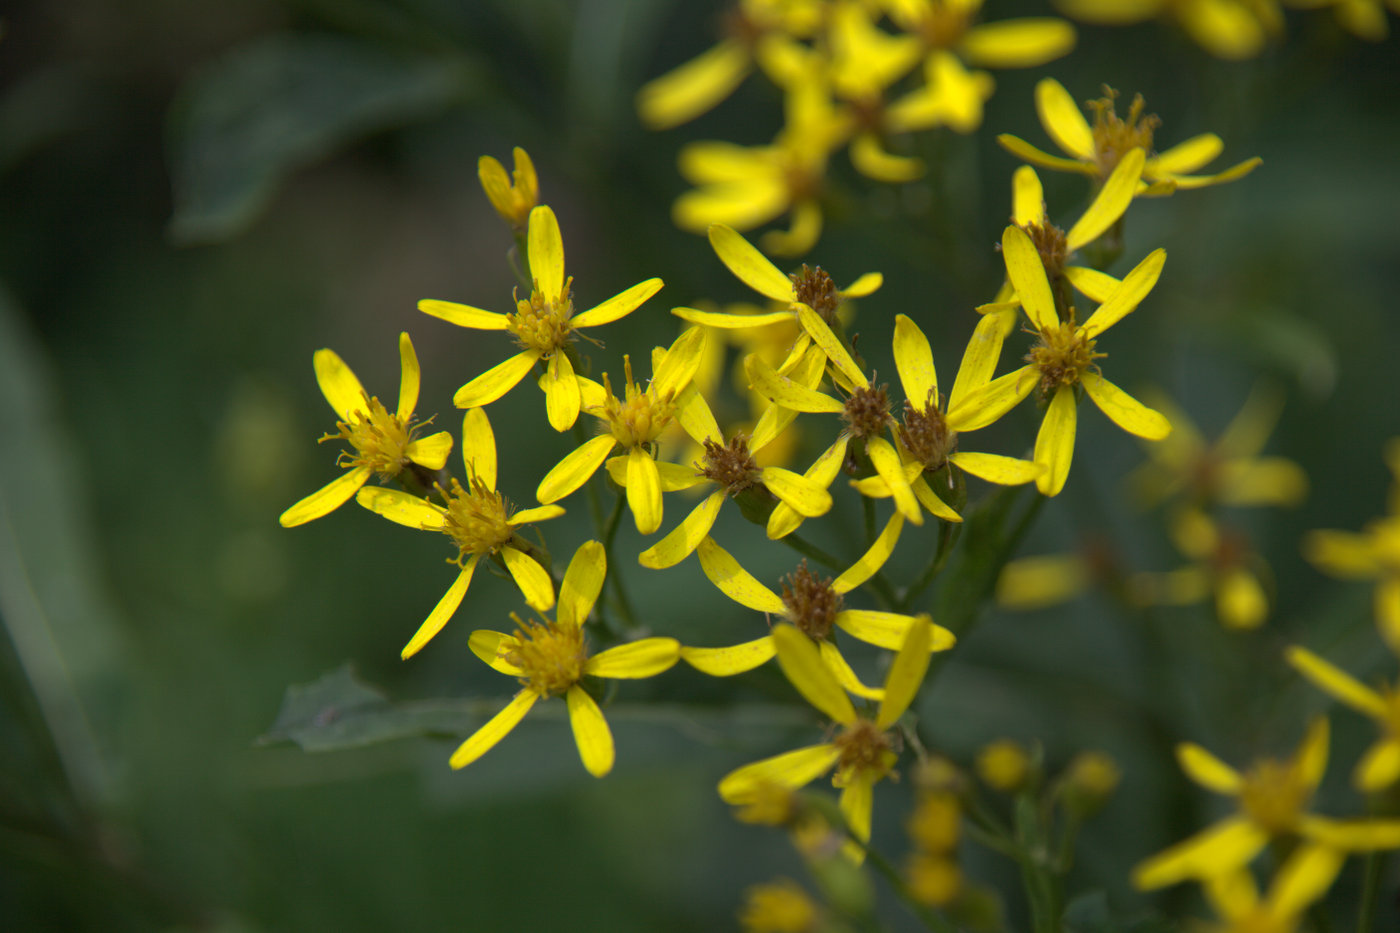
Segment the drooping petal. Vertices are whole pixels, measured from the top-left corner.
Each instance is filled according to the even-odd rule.
[[[1151,890],[1194,878],[1214,877],[1233,871],[1249,863],[1268,841],[1268,834],[1245,818],[1239,816],[1228,818],[1139,864],[1132,873],[1133,884],[1140,890]]]
[[[836,746],[828,743],[798,749],[743,766],[727,775],[719,782],[718,791],[721,798],[728,804],[747,802],[756,789],[766,784],[773,784],[793,789],[802,787],[829,771],[839,759],[841,752]]]
[[[637,93],[636,104],[641,121],[653,130],[667,129],[685,123],[708,110],[731,93],[749,72],[752,61],[750,49],[738,39],[726,39],[694,58],[644,85]]]
[[[1220,794],[1232,796],[1238,794],[1243,785],[1243,778],[1236,770],[1202,747],[1193,743],[1180,743],[1176,748],[1176,756],[1181,769],[1195,782],[1208,789]]]
[[[1094,161],[1096,154],[1093,133],[1080,108],[1065,88],[1053,78],[1045,78],[1036,84],[1035,93],[1037,113],[1046,132],[1062,150],[1081,160]]]
[[[773,628],[772,637],[776,647],[778,661],[785,675],[795,688],[815,707],[833,720],[845,724],[853,723],[857,718],[855,709],[845,691],[827,666],[812,639],[792,625],[781,623]]]
[[[1008,276],[1022,305],[1035,327],[1043,331],[1056,330],[1059,325],[1059,320],[1043,262],[1038,251],[1026,233],[1017,226],[1007,226],[1003,236],[1003,254]]]
[[[1188,190],[1225,183],[1238,179],[1247,175],[1263,162],[1259,157],[1253,157],[1216,174],[1208,175],[1187,175],[1171,174],[1166,180],[1177,190]]]
[[[960,44],[960,50],[971,64],[989,68],[1021,68],[1038,66],[1062,57],[1074,47],[1076,38],[1074,27],[1065,20],[1048,17],[1027,17],[976,25],[968,31]]]
[[[781,375],[755,353],[745,358],[745,370],[753,390],[788,409],[799,412],[820,413],[837,413],[845,410],[845,405],[841,401],[802,385],[786,376]]]
[[[896,511],[890,518],[880,534],[867,550],[851,567],[841,574],[832,582],[831,587],[836,593],[843,594],[853,591],[875,575],[884,565],[894,550],[903,527],[904,520],[902,515]]]
[[[868,131],[859,134],[851,142],[848,150],[853,165],[861,174],[873,180],[895,184],[911,182],[924,174],[924,162],[916,157],[899,156],[887,151],[876,134]]]
[[[717,677],[730,676],[755,669],[775,656],[776,648],[771,637],[766,635],[758,639],[729,647],[709,648],[681,647],[680,652],[681,658],[701,672]]]
[[[671,668],[680,659],[680,644],[675,638],[651,637],[615,646],[592,657],[585,664],[585,673],[592,676],[617,679],[639,679],[653,676]]]
[[[507,315],[453,302],[430,299],[426,299],[418,301],[418,309],[427,314],[441,319],[458,326],[479,330],[498,331],[507,329],[508,319]]]
[[[586,770],[595,777],[601,778],[611,771],[615,758],[614,744],[611,732],[603,715],[596,702],[582,687],[575,685],[565,694],[571,727],[581,760]]]
[[[481,558],[480,554],[473,554],[462,568],[451,586],[402,650],[401,658],[406,659],[417,653],[423,647],[440,631],[451,618],[459,607],[468,589],[475,569]]]
[[[1088,175],[1094,175],[1098,173],[1095,163],[1056,156],[1048,153],[1012,134],[1004,133],[997,136],[997,142],[1010,153],[1032,164],[1058,171],[1075,172]]]
[[[884,699],[884,687],[868,687],[857,676],[837,647],[831,641],[824,639],[816,644],[823,660],[828,669],[846,691],[860,697],[878,702]]]
[[[784,274],[754,246],[732,228],[723,224],[712,224],[708,230],[709,240],[719,258],[739,279],[764,296],[776,301],[791,302],[795,300],[794,286],[792,280]]]
[[[1164,416],[1142,404],[1096,372],[1088,371],[1081,374],[1081,381],[1089,397],[1115,424],[1132,434],[1150,440],[1160,440],[1170,433],[1171,425]]]
[[[1104,332],[1136,308],[1156,284],[1165,262],[1166,254],[1164,249],[1159,248],[1148,255],[1124,277],[1119,286],[1099,308],[1084,322],[1083,331],[1087,336],[1095,337]]]
[[[852,835],[863,842],[868,842],[870,837],[873,811],[873,776],[861,772],[843,788],[838,799],[838,806]],[[862,864],[866,855],[865,848],[849,840],[843,847],[843,854],[856,865]]]
[[[1092,242],[1123,216],[1137,190],[1146,156],[1142,148],[1134,148],[1121,158],[1087,210],[1066,234],[1066,249],[1071,253]]]
[[[889,487],[899,514],[912,523],[921,526],[923,522],[923,513],[910,485],[909,480],[898,454],[890,443],[881,437],[866,437],[866,450],[872,465]]]
[[[936,406],[939,402],[936,370],[929,342],[922,330],[907,316],[901,313],[896,316],[893,340],[893,351],[897,369],[906,398],[917,407]]]
[[[1038,383],[1041,375],[1036,367],[1028,365],[991,381],[982,386],[967,393],[955,407],[951,407],[946,418],[948,426],[958,432],[978,430],[992,424],[1028,396]]]
[[[507,546],[501,549],[501,556],[509,572],[519,588],[528,605],[540,612],[546,611],[554,606],[554,592],[552,579],[547,571],[533,558],[513,547]]]
[[[1076,401],[1073,390],[1064,385],[1056,390],[1037,435],[1034,453],[1035,462],[1045,467],[1045,472],[1036,478],[1037,487],[1044,496],[1054,497],[1062,490],[1070,470],[1073,457],[1077,417]]]
[[[577,549],[566,571],[560,588],[556,618],[557,625],[575,627],[583,625],[592,609],[602,589],[607,569],[606,552],[599,541],[587,541]]]
[[[902,716],[914,699],[922,685],[929,663],[933,640],[933,628],[931,619],[924,614],[913,620],[907,627],[905,637],[886,677],[885,684],[885,697],[878,709],[876,725],[882,729],[888,729]]]
[[[829,487],[839,472],[847,450],[848,440],[843,433],[808,469],[805,475],[820,485]],[[786,504],[780,503],[770,514],[766,529],[768,539],[776,540],[790,533],[800,526],[804,520],[802,516]]]
[[[628,456],[626,494],[628,505],[633,513],[637,530],[643,534],[652,534],[660,527],[663,516],[663,507],[660,477],[655,460],[640,447],[632,447]]]
[[[911,482],[911,487],[920,504],[932,514],[946,522],[959,523],[963,521],[962,517],[935,492],[927,481],[924,475],[920,474]]]
[[[404,526],[421,530],[442,530],[445,524],[445,513],[440,507],[405,491],[375,486],[361,489],[356,497],[359,504],[373,512]]]
[[[505,656],[516,648],[520,642],[514,636],[490,630],[477,630],[472,633],[469,639],[469,648],[476,656],[493,669],[509,676],[519,677],[523,673],[520,668],[506,660]]]
[[[1388,714],[1388,707],[1383,697],[1373,689],[1365,685],[1341,669],[1308,650],[1297,646],[1291,646],[1284,655],[1290,664],[1317,687],[1343,703],[1367,715],[1383,721]]]
[[[738,603],[756,611],[774,614],[784,614],[786,608],[781,598],[745,571],[729,553],[725,551],[710,538],[705,538],[696,549],[705,575],[723,592]]]
[[[401,365],[401,379],[397,411],[397,417],[406,423],[410,420],[417,404],[421,382],[421,369],[408,332],[401,332],[399,342]]]
[[[589,480],[616,446],[616,439],[610,434],[595,436],[569,454],[544,477],[537,490],[537,499],[544,504],[550,504],[574,492]]]
[[[949,460],[963,470],[987,481],[1005,485],[1018,485],[1032,481],[1043,471],[1043,467],[1031,461],[1000,455],[960,451],[950,455]]]
[[[707,535],[713,526],[725,497],[724,490],[717,490],[708,496],[674,529],[664,537],[639,555],[639,564],[652,569],[663,569],[676,565],[690,555]]]
[[[1042,185],[1033,167],[1022,164],[1013,174],[1013,222],[1020,227],[1041,224],[1045,221],[1045,205]]]
[[[819,517],[829,511],[832,504],[830,493],[817,482],[797,473],[779,467],[764,467],[761,471],[762,484],[783,503],[803,517]]]
[[[561,433],[573,427],[580,411],[582,402],[581,393],[572,365],[566,353],[556,352],[551,355],[546,372],[541,382],[546,395],[547,417],[552,428]]]
[[[454,406],[461,408],[477,408],[491,403],[502,397],[521,381],[541,356],[540,351],[531,349],[515,355],[488,370],[458,389],[453,398]]]
[[[560,305],[565,279],[564,252],[562,238],[556,216],[548,205],[539,205],[532,210],[529,218],[527,251],[529,266],[529,273],[542,296],[552,305]]]
[[[443,431],[424,437],[415,439],[404,448],[404,454],[412,461],[434,471],[442,469],[445,465],[454,440],[448,431]]]
[[[833,366],[855,386],[868,386],[866,378],[856,365],[850,354],[835,335],[831,328],[818,314],[805,304],[797,304],[796,311],[799,322],[803,329],[826,356]]]
[[[603,325],[614,322],[629,315],[660,290],[664,284],[662,280],[654,277],[631,287],[572,319],[572,327],[577,329]]]
[[[302,499],[282,513],[279,519],[280,526],[288,528],[294,527],[324,516],[349,500],[368,480],[372,472],[371,468],[366,466],[347,471],[325,486]]]
[[[472,763],[492,748],[513,729],[540,698],[538,694],[526,688],[517,693],[510,703],[466,740],[453,754],[449,762],[452,769],[460,769]]]
[[[340,421],[352,421],[351,413],[366,408],[369,397],[353,372],[333,350],[321,348],[313,356],[313,366],[319,388]]]

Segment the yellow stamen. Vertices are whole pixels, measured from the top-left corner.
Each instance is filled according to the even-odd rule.
[[[582,628],[575,626],[556,626],[546,622],[524,621],[511,614],[517,625],[514,635],[518,642],[515,648],[505,655],[505,660],[522,670],[521,684],[542,696],[559,696],[565,693],[582,679],[584,665],[588,657]]]
[[[572,310],[571,290],[572,276],[564,282],[560,301],[556,304],[540,293],[537,280],[528,301],[516,298],[516,312],[507,316],[507,327],[522,348],[537,350],[545,355],[549,355],[567,345],[570,341]]]

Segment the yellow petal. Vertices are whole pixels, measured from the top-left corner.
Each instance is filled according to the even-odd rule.
[[[455,769],[466,767],[492,748],[515,727],[540,697],[531,690],[525,689],[517,693],[510,703],[463,743],[450,758],[450,766]]]
[[[1002,327],[998,315],[988,314],[980,318],[964,354],[948,400],[948,411],[953,412],[970,392],[984,387],[990,383],[1000,357],[1006,331]]]
[[[663,281],[659,278],[651,278],[635,285],[593,308],[574,317],[571,322],[573,328],[584,328],[602,325],[613,322],[629,315],[663,287]]]
[[[1137,307],[1155,285],[1161,273],[1166,257],[1165,250],[1159,248],[1146,257],[1124,277],[1118,288],[1084,323],[1083,330],[1086,335],[1093,337],[1103,333]]]
[[[1303,538],[1302,549],[1305,558],[1326,573],[1343,578],[1361,579],[1377,575],[1380,571],[1379,555],[1369,539],[1364,536],[1349,532],[1330,530],[1318,530],[1307,533]]]
[[[786,310],[773,312],[752,314],[734,314],[718,312],[711,312],[685,307],[677,307],[672,309],[673,314],[689,322],[722,329],[746,329],[770,326],[792,320],[794,316],[793,312]]]
[[[508,323],[507,315],[453,302],[430,299],[426,299],[418,301],[418,310],[458,326],[479,330],[498,331],[507,329]]]
[[[737,39],[726,39],[698,56],[644,85],[637,93],[636,104],[641,121],[652,130],[667,129],[685,123],[707,111],[731,94],[751,69],[751,54],[747,46]]]
[[[1276,917],[1297,918],[1312,904],[1323,896],[1331,886],[1344,862],[1344,855],[1329,846],[1308,844],[1300,847],[1291,855],[1278,872],[1270,889],[1270,913]]]
[[[397,417],[406,423],[410,420],[418,401],[421,379],[421,369],[408,332],[401,332],[399,342],[401,365],[401,379],[397,411]]]
[[[1193,743],[1180,743],[1176,749],[1177,760],[1183,771],[1195,782],[1208,789],[1220,794],[1232,796],[1239,793],[1243,785],[1243,779],[1239,773],[1204,748]]]
[[[1400,848],[1400,820],[1334,820],[1312,815],[1303,817],[1298,830],[1300,835],[1333,848],[1348,851],[1373,851]]]
[[[1382,738],[1369,749],[1357,763],[1354,773],[1354,784],[1361,790],[1368,793],[1377,793],[1387,789],[1400,779],[1400,739],[1390,738]]]
[[[745,370],[753,390],[776,403],[793,411],[817,413],[838,413],[846,410],[843,402],[806,387],[785,376],[779,374],[756,354],[752,354],[745,358]]]
[[[313,366],[318,384],[324,396],[340,421],[352,421],[351,413],[366,409],[369,397],[353,372],[333,350],[320,349],[313,356]]]
[[[823,640],[817,645],[823,661],[828,669],[846,691],[860,697],[878,702],[883,701],[885,689],[866,686],[860,680],[835,645],[827,640]]]
[[[866,437],[866,450],[872,464],[877,472],[890,488],[898,513],[915,525],[923,525],[923,513],[910,485],[908,477],[897,453],[889,442],[879,437]]]
[[[1288,506],[1297,505],[1306,497],[1308,485],[1306,474],[1298,464],[1281,457],[1266,457],[1257,459],[1229,461],[1221,464],[1220,483],[1220,497],[1223,504],[1238,506],[1275,505]]]
[[[996,588],[996,602],[1002,607],[1014,610],[1039,609],[1066,601],[1086,589],[1090,581],[1088,569],[1083,558],[1077,554],[1022,558],[1008,563],[1003,569]]]
[[[1381,580],[1376,586],[1374,596],[1376,621],[1381,636],[1394,655],[1400,655],[1400,579]]]
[[[1056,156],[1048,153],[1014,135],[1005,133],[997,135],[997,142],[1010,153],[1032,164],[1058,171],[1074,172],[1089,175],[1097,174],[1096,164],[1091,161],[1083,161]]]
[[[569,454],[544,477],[537,490],[537,499],[544,504],[552,503],[574,492],[590,479],[615,447],[617,440],[608,434],[594,437]]]
[[[1059,326],[1059,320],[1044,266],[1039,253],[1027,234],[1017,226],[1007,226],[1003,236],[1003,254],[1008,276],[1022,305],[1035,327],[1043,331],[1056,330]]]
[[[469,648],[476,656],[493,669],[509,676],[519,677],[522,673],[521,669],[504,658],[520,644],[514,636],[490,630],[477,630],[472,633],[469,639]]]
[[[1226,572],[1217,583],[1216,600],[1216,611],[1223,625],[1232,629],[1247,629],[1256,628],[1264,622],[1268,611],[1268,599],[1259,581],[1253,574],[1242,568],[1235,568]]]
[[[639,679],[653,676],[671,668],[680,659],[680,643],[673,638],[653,637],[619,645],[601,652],[588,660],[585,665],[585,673],[592,676],[617,679]]]
[[[1066,266],[1063,271],[1065,276],[1074,288],[1095,302],[1104,303],[1121,284],[1120,280],[1110,275],[1090,268],[1078,266]]]
[[[832,719],[843,724],[853,723],[857,719],[855,709],[845,691],[827,666],[812,639],[792,625],[781,623],[772,630],[772,637],[776,647],[778,662],[789,681],[812,705]]]
[[[700,672],[719,677],[730,676],[754,669],[771,659],[776,654],[776,648],[771,637],[766,635],[758,639],[725,648],[704,648],[684,647],[680,649],[680,657]]]
[[[560,230],[555,213],[546,205],[539,205],[532,210],[529,217],[527,250],[529,266],[529,273],[542,296],[551,304],[558,306],[561,302],[565,278],[564,252]]]
[[[750,451],[754,454],[776,439],[795,420],[797,412],[776,404],[770,404],[765,409],[755,425],[748,444]]]
[[[884,565],[892,553],[898,541],[904,522],[903,518],[898,512],[891,516],[881,533],[862,556],[853,565],[834,580],[830,587],[837,593],[843,594],[853,591],[875,575]]]
[[[1150,159],[1143,173],[1152,178],[1164,174],[1175,174],[1188,173],[1196,171],[1217,157],[1223,150],[1223,141],[1214,133],[1201,134],[1169,148]]]
[[[933,642],[933,628],[931,620],[926,614],[912,620],[907,627],[905,637],[886,677],[885,688],[886,694],[879,707],[875,724],[882,729],[888,729],[903,715],[913,701],[922,685],[929,663]]]
[[[989,68],[1018,68],[1033,67],[1047,63],[1065,55],[1074,47],[1076,37],[1074,28],[1068,21],[1046,17],[1028,17],[978,25],[969,30],[960,44],[960,50],[971,64]]]
[[[710,538],[705,538],[696,549],[705,575],[723,592],[738,603],[756,611],[780,615],[785,613],[786,608],[781,598],[750,575],[732,557]]]
[[[725,497],[723,490],[718,490],[708,496],[674,529],[662,539],[639,555],[640,565],[653,569],[663,569],[676,565],[690,555],[707,535],[713,526]]]
[[[780,501],[804,517],[817,517],[825,514],[831,509],[832,501],[830,493],[818,483],[794,472],[776,467],[764,467],[761,472],[762,482]]]
[[[1137,190],[1146,156],[1142,148],[1135,148],[1123,156],[1086,211],[1066,234],[1066,249],[1071,253],[1092,242],[1123,216]]]
[[[567,690],[566,699],[571,727],[581,760],[586,770],[595,777],[601,778],[611,771],[616,757],[612,735],[604,717],[596,702],[583,688],[576,685]]]
[[[421,530],[442,530],[445,524],[444,511],[438,506],[402,490],[379,487],[361,488],[356,498],[359,504],[373,512],[404,526]]]
[[[1349,706],[1365,714],[1383,721],[1388,714],[1388,707],[1384,698],[1372,688],[1366,686],[1341,669],[1308,650],[1296,645],[1287,649],[1285,656],[1290,664],[1317,687]]]
[[[1077,416],[1076,402],[1073,391],[1063,386],[1057,389],[1047,410],[1036,440],[1034,454],[1035,462],[1043,466],[1046,471],[1036,478],[1037,487],[1043,495],[1052,497],[1059,494],[1065,483],[1072,463]]]
[[[1269,835],[1242,817],[1231,817],[1139,864],[1132,873],[1133,884],[1140,890],[1151,890],[1194,878],[1215,877],[1243,867],[1266,845]]]
[[[915,617],[903,614],[873,610],[846,609],[837,614],[835,621],[836,626],[861,641],[892,651],[899,651],[903,645],[909,626],[914,623]],[[955,636],[943,626],[932,625],[929,646],[929,651],[940,651],[950,649],[956,642]]]
[[[324,516],[349,500],[368,480],[372,471],[370,467],[360,467],[345,472],[330,483],[299,501],[282,513],[278,520],[282,527],[294,527]]]
[[[607,570],[606,553],[601,543],[597,541],[587,541],[577,549],[566,571],[560,588],[556,619],[560,626],[575,627],[583,625],[601,592]]]
[[[1035,92],[1037,113],[1046,132],[1063,151],[1081,160],[1093,161],[1096,157],[1096,149],[1092,131],[1080,108],[1064,87],[1052,78],[1044,78],[1036,85]]]
[[[699,444],[703,444],[706,439],[723,443],[723,436],[713,413],[696,383],[692,382],[675,400],[675,417],[689,436]],[[755,445],[751,445],[751,450],[756,449]]]
[[[527,350],[509,358],[486,371],[457,390],[453,400],[455,406],[461,408],[474,408],[486,405],[499,399],[518,384],[542,355],[539,350]]]
[[[497,452],[494,433],[484,409],[471,407],[464,414],[462,432],[462,456],[467,477],[481,480],[489,489],[496,490],[497,476]]]
[[[878,290],[883,285],[883,274],[878,272],[871,272],[863,274],[855,281],[843,289],[839,289],[839,294],[844,298],[856,298],[868,296]]]
[[[639,447],[632,447],[628,456],[626,494],[629,507],[633,513],[637,529],[642,534],[653,534],[660,526],[663,518],[663,506],[660,479],[655,460],[645,451]]]
[[[1087,371],[1081,374],[1081,382],[1092,401],[1117,425],[1132,434],[1150,440],[1160,440],[1170,433],[1171,425],[1163,415],[1147,407],[1095,372]]]
[[[513,528],[558,517],[566,513],[562,507],[555,505],[547,505],[534,508],[520,510],[509,518],[508,522]]]
[[[852,835],[863,842],[868,842],[871,832],[873,808],[873,779],[868,775],[862,772],[843,788],[838,799],[838,806]],[[856,865],[862,864],[866,855],[866,849],[854,842],[848,842],[843,846],[842,853]]]
[[[506,546],[500,552],[508,570],[531,608],[543,613],[554,606],[554,592],[552,579],[549,574],[535,559],[512,547]]]
[[[546,373],[541,382],[546,395],[547,417],[552,428],[560,433],[573,427],[581,407],[581,394],[573,368],[566,354],[562,352],[556,352],[550,357]]]
[[[468,589],[475,569],[482,556],[477,554],[471,556],[450,587],[401,652],[401,658],[406,659],[417,653],[423,647],[440,631],[451,618],[459,607]]]
[[[803,304],[797,304],[796,311],[799,322],[803,329],[826,356],[833,366],[847,378],[855,386],[868,386],[866,378],[856,365],[849,353],[837,338],[827,323],[809,307]]]
[[[931,513],[944,521],[952,523],[960,523],[964,520],[934,491],[926,480],[923,474],[917,476],[910,485],[919,502]]]
[[[758,787],[769,784],[795,789],[804,786],[831,769],[840,757],[841,751],[831,743],[802,748],[746,765],[725,776],[718,785],[719,796],[727,803],[733,804],[746,802]]]
[[[1028,165],[1024,165],[1017,168],[1013,175],[1013,221],[1017,226],[1024,227],[1041,224],[1046,220],[1043,188],[1034,168]]]
[[[445,465],[453,443],[453,439],[449,432],[443,431],[429,436],[415,439],[404,448],[404,454],[412,461],[434,471],[442,469]]]
[[[871,132],[862,132],[851,141],[848,151],[853,165],[862,175],[874,180],[894,184],[906,183],[920,178],[924,173],[924,162],[918,158],[894,155],[883,147],[878,136]]]
[[[739,279],[764,296],[776,301],[791,302],[795,300],[794,286],[792,280],[784,274],[754,246],[732,228],[723,224],[712,224],[708,230],[709,240],[719,258]]]
[[[1167,181],[1177,190],[1188,190],[1225,183],[1238,179],[1247,175],[1263,162],[1259,157],[1253,157],[1221,172],[1211,175],[1181,175],[1175,174],[1168,176]]]
[[[654,365],[652,385],[647,390],[660,398],[676,398],[694,377],[703,356],[706,343],[706,333],[703,327],[690,327],[678,337],[666,351],[659,364]]]
[[[893,351],[897,369],[907,399],[917,407],[937,406],[939,402],[936,371],[929,341],[920,328],[907,316],[901,313],[896,316],[893,343]]]
[[[965,471],[987,481],[1005,485],[1018,485],[1032,481],[1043,471],[1043,467],[1031,461],[1000,455],[959,451],[950,456],[949,460]]]
[[[657,461],[656,466],[658,470],[662,492],[670,492],[688,489],[709,481],[696,473],[694,466],[688,466],[661,461]],[[610,457],[606,462],[610,478],[620,487],[626,488],[628,456]]]
[[[1310,722],[1302,742],[1295,756],[1295,766],[1304,785],[1311,790],[1318,786],[1326,769],[1330,731],[1328,721],[1325,716],[1318,716]]]

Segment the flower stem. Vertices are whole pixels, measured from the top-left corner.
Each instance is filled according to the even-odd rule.
[[[1367,855],[1365,863],[1362,897],[1358,914],[1357,933],[1372,933],[1374,926],[1374,916],[1386,860],[1386,853],[1374,850]]]
[[[847,829],[847,836],[864,850],[868,862],[889,884],[895,894],[923,924],[925,928],[940,933],[957,933],[956,929],[951,923],[939,916],[915,898],[898,872],[888,860],[866,842],[857,837]]]

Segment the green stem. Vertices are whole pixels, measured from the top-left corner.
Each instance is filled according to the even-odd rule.
[[[794,532],[780,539],[789,547],[806,557],[817,562],[838,573],[842,572],[845,568],[836,558],[802,538]]]
[[[907,588],[898,605],[900,612],[907,612],[912,603],[934,580],[942,570],[952,552],[952,548],[961,534],[962,524],[944,521],[940,530],[938,546],[930,562],[918,579]]]
[[[625,490],[619,489],[616,501],[603,534],[603,545],[609,571],[608,578],[613,588],[616,601],[624,626],[630,631],[635,632],[638,627],[632,605],[623,580],[612,554],[613,546],[623,511],[625,500]]]
[[[1374,926],[1374,917],[1386,860],[1386,853],[1374,850],[1368,854],[1365,863],[1362,898],[1358,914],[1357,933],[1372,933]]]

